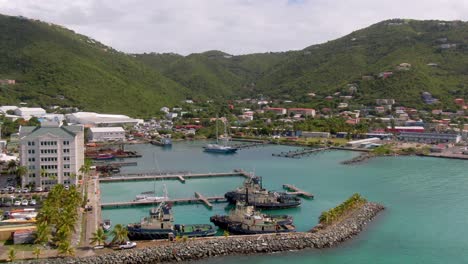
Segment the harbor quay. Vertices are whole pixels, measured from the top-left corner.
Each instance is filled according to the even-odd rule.
[[[213,257],[235,255],[248,255],[290,251],[309,249],[313,248],[318,249],[333,247],[357,235],[364,230],[365,226],[373,220],[379,213],[385,209],[381,204],[367,202],[350,212],[342,219],[338,222],[324,228],[319,227],[315,228],[308,232],[302,232],[279,234],[236,236],[215,237],[207,238],[197,238],[184,241],[183,240],[170,242],[164,241],[154,241],[143,243],[135,249],[125,251],[106,253],[88,257],[66,259],[66,263],[75,264],[102,263],[106,264],[127,263],[168,263],[186,261],[194,261]],[[47,263],[63,263],[64,259],[50,259]]]

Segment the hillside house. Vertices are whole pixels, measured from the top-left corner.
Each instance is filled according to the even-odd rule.
[[[393,74],[393,72],[389,71],[385,71],[387,72],[380,72],[378,75],[379,78],[385,79],[391,77]]]
[[[315,109],[307,108],[290,108],[287,110],[289,115],[292,114],[296,115],[298,114],[304,116],[310,116],[315,117],[316,111],[315,113]]]
[[[269,107],[271,108],[265,108],[264,110],[267,112],[272,112],[278,115],[283,115],[287,114],[287,109],[285,108],[273,108]]]

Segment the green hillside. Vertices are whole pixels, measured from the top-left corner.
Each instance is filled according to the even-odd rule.
[[[87,37],[59,26],[23,18],[0,15],[0,79],[16,79],[17,85],[0,85],[0,104],[17,104],[21,102],[44,106],[52,105],[77,106],[85,110],[127,114],[144,117],[154,115],[162,105],[174,105],[186,98],[204,99],[211,98],[234,98],[263,95],[296,101],[295,105],[323,107],[339,103],[342,99],[336,98],[330,102],[322,100],[326,96],[339,92],[343,95],[350,95],[347,84],[354,83],[358,88],[349,104],[356,107],[364,104],[372,104],[376,98],[395,98],[399,104],[429,108],[441,106],[428,106],[423,104],[421,93],[428,90],[447,107],[453,107],[453,97],[468,98],[468,23],[457,21],[436,21],[390,20],[381,22],[338,39],[296,51],[242,55],[233,56],[220,51],[212,51],[184,56],[176,54],[124,54]],[[378,78],[378,74],[384,71],[393,71],[394,75],[386,79]],[[412,66],[403,72],[395,69],[401,63],[408,63]],[[362,76],[374,76],[373,80],[363,80]],[[316,98],[310,98],[309,93],[316,93]],[[428,66],[433,62],[438,66]]]
[[[227,57],[221,52],[210,52],[190,55],[185,57],[179,55],[147,54],[136,57],[176,81],[201,93],[205,90],[210,94],[242,96],[268,95],[277,98],[289,99],[305,104],[316,105],[319,99],[336,92],[347,92],[347,83],[355,83],[358,87],[358,93],[354,95],[354,104],[371,103],[377,98],[394,98],[402,104],[410,106],[422,106],[421,92],[426,91],[430,92],[444,103],[450,106],[454,97],[468,97],[468,22],[423,21],[395,19],[381,22],[364,29],[356,31],[344,37],[322,44],[308,47],[303,50],[280,53],[266,53]],[[390,78],[383,80],[376,77],[382,71],[393,71],[394,75]],[[396,66],[403,62],[412,64],[408,71],[397,71]],[[456,44],[455,48],[441,49],[442,44]],[[374,76],[375,80],[365,81],[361,80],[364,75]],[[317,93],[318,99],[312,99],[305,95],[312,92]],[[427,63],[437,63],[437,67],[428,66]],[[167,61],[169,55],[173,60]]]
[[[86,110],[120,113],[142,116],[149,116],[157,112],[162,105],[175,103],[184,98],[190,92],[185,87],[161,75],[151,68],[132,57],[116,51],[87,37],[75,33],[62,27],[41,22],[16,17],[0,16],[0,78],[18,80],[16,85],[0,86],[0,104],[17,104],[21,101],[26,102],[30,105],[70,105],[77,106]]]

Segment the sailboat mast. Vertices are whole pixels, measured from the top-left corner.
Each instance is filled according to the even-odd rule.
[[[216,143],[219,144],[218,128],[218,114],[216,117],[215,127],[216,125]]]

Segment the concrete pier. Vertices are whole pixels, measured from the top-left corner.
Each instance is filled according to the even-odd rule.
[[[292,191],[287,193],[305,197],[308,198],[313,198],[314,196],[314,195],[308,192],[304,191],[293,185],[289,184],[284,184],[283,187],[284,189]]]
[[[205,204],[209,208],[213,207],[212,203],[228,202],[225,198],[221,196],[206,197],[197,192],[195,193],[196,197],[190,198],[177,198],[169,199],[165,201],[166,203],[179,204],[184,204],[201,203]],[[116,208],[121,208],[138,206],[145,205],[158,204],[162,201],[132,201],[128,202],[121,202],[101,203],[101,209]]]
[[[186,179],[197,178],[202,178],[225,177],[245,177],[247,178],[252,176],[250,174],[242,170],[235,170],[231,172],[209,173],[199,173],[175,174],[160,175],[142,174],[130,174],[123,176],[122,174],[121,176],[117,175],[109,177],[101,178],[98,180],[101,182],[119,182],[130,181],[153,180],[178,180],[185,184]]]
[[[303,156],[317,152],[324,151],[330,149],[329,147],[324,147],[322,148],[306,148],[294,151],[283,152],[276,154],[278,153],[273,153],[272,156],[278,157],[295,158],[299,158],[302,156]]]

